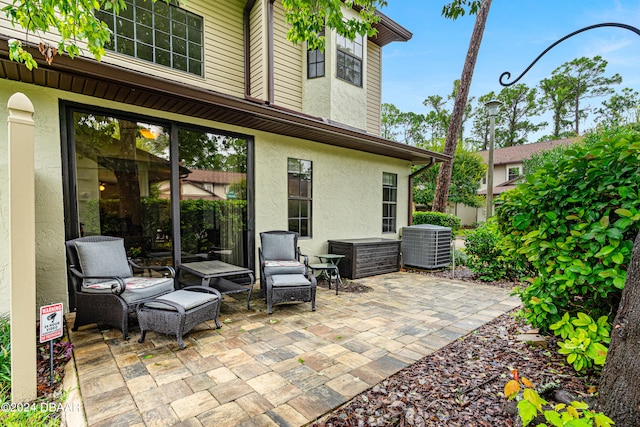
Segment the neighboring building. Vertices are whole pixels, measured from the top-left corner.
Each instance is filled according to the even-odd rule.
[[[99,17],[110,24],[115,36],[102,63],[86,57],[56,56],[49,66],[33,44],[30,48],[40,67],[32,71],[8,59],[8,39],[25,37],[23,30],[11,28],[4,16],[0,20],[0,103],[6,114],[7,99],[17,91],[26,94],[35,106],[36,232],[37,302],[67,301],[64,241],[81,235],[104,234],[123,236],[128,247],[149,256],[168,256],[171,263],[221,247],[226,261],[254,269],[260,231],[286,229],[300,232],[302,252],[312,255],[327,252],[327,240],[369,237],[399,238],[399,230],[410,222],[410,166],[446,160],[447,156],[380,138],[382,48],[390,42],[410,40],[412,33],[382,14],[376,37],[357,37],[353,43],[329,31],[324,54],[287,41],[282,3],[268,0],[191,0],[178,6],[160,1],[127,0],[128,7],[119,18],[101,11]],[[0,160],[0,241],[6,241],[8,164]],[[0,244],[0,295],[8,295],[8,247]],[[0,159],[7,159],[7,120],[0,120]],[[8,311],[8,298],[2,298],[0,312]]]
[[[549,150],[561,145],[566,146],[579,142],[582,138],[579,137],[575,138],[571,138],[520,145],[509,147],[494,149],[494,165],[493,180],[494,184],[493,193],[494,198],[506,191],[515,188],[516,184],[517,178],[523,174],[523,161],[530,158],[534,154],[543,151]],[[455,213],[461,218],[463,225],[470,225],[474,222],[481,222],[486,220],[486,207],[474,208],[459,204],[455,208]],[[478,194],[486,197],[487,191],[487,177],[482,180]],[[484,163],[488,165],[489,154],[488,150],[484,150],[477,153],[483,158]]]

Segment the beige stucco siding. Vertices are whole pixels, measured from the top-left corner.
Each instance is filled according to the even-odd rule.
[[[281,2],[275,2],[274,5],[274,76],[274,101],[276,105],[286,107],[298,111],[302,111],[302,80],[303,76],[302,67],[302,43],[295,45],[290,42],[286,39],[286,34],[289,28],[284,19],[284,12]]]
[[[366,99],[367,116],[366,117],[366,131],[372,134],[380,135],[381,123],[381,97],[382,49],[375,44],[369,41],[367,44],[367,54],[366,79],[367,83],[366,90],[367,94]]]
[[[260,230],[287,229],[287,157],[293,157],[313,161],[313,238],[300,240],[300,247],[309,254],[325,252],[328,239],[370,237],[398,238],[398,234],[382,234],[382,172],[398,173],[398,231],[407,221],[408,174],[410,167],[408,162],[326,145],[199,119],[161,112],[12,81],[4,81],[0,89],[0,101],[3,120],[0,120],[0,154],[0,180],[0,312],[8,311],[8,291],[9,283],[7,235],[7,136],[6,107],[9,97],[16,92],[25,93],[33,102],[35,109],[36,262],[37,274],[37,305],[61,301],[67,304],[66,267],[64,248],[64,224],[59,107],[60,99],[79,103],[166,119],[255,136],[255,183],[256,241],[258,246]]]
[[[382,172],[398,173],[398,201],[397,210],[398,230],[407,224],[408,173],[411,167],[407,162],[341,148],[333,147],[313,142],[265,134],[257,138],[256,151],[256,202],[256,230],[287,229],[287,157],[312,161],[312,237],[299,240],[302,251],[311,254],[324,253],[327,249],[327,240],[340,239],[373,237],[398,238],[398,233],[382,233]]]
[[[38,284],[36,300],[38,306],[56,302],[63,302],[67,307],[66,274],[64,247],[64,230],[61,170],[61,150],[60,143],[58,101],[55,90],[3,80],[0,91],[0,168],[0,313],[7,313],[9,309],[9,284],[8,207],[7,118],[8,114],[7,105],[8,100],[15,92],[24,92],[34,105],[35,137],[34,155],[35,159],[35,192],[36,270],[36,280]]]

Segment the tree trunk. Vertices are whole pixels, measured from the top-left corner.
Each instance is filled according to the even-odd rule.
[[[632,257],[627,273],[626,283],[616,317],[613,323],[609,351],[600,381],[599,402],[603,413],[615,421],[617,427],[635,427],[640,426],[640,356],[640,297],[640,231],[635,239]]]
[[[472,79],[473,73],[485,26],[487,17],[491,4],[491,0],[483,0],[476,17],[475,24],[472,34],[460,81],[460,86],[454,104],[444,149],[444,154],[451,156],[452,160],[442,163],[438,176],[433,205],[433,211],[446,212],[447,202],[451,180],[453,164],[453,159],[461,129],[464,116],[464,112]]]

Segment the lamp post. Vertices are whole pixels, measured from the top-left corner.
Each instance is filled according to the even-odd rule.
[[[498,113],[498,108],[503,103],[495,99],[485,102],[486,109],[487,108],[490,120],[490,139],[489,144],[488,169],[486,203],[486,211],[485,220],[488,220],[492,216],[493,206],[493,184],[494,154],[495,132],[495,118]]]

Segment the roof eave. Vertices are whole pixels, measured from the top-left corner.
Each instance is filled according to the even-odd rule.
[[[25,82],[142,107],[191,116],[251,129],[319,142],[330,145],[406,160],[414,164],[425,164],[434,161],[449,161],[450,156],[395,142],[355,129],[328,122],[320,118],[273,106],[262,104],[178,82],[167,83],[166,79],[81,57],[56,56],[52,65],[38,59],[39,68],[29,71],[25,66],[9,60],[7,37],[0,35],[0,78]],[[30,50],[36,59],[40,56],[35,47],[31,46]],[[97,93],[95,89],[101,85],[103,90]]]

